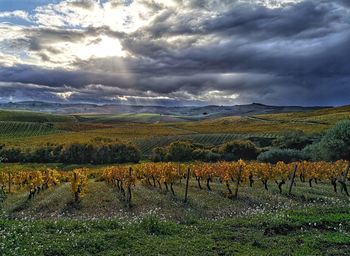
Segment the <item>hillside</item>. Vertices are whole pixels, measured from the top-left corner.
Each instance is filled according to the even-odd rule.
[[[57,115],[24,111],[0,111],[0,120],[3,128],[0,132],[1,142],[9,146],[31,147],[48,143],[70,143],[74,142],[85,143],[90,142],[98,137],[139,145],[145,155],[149,153],[153,147],[162,146],[173,141],[182,140],[191,140],[199,143],[215,145],[219,143],[223,143],[235,138],[259,138],[263,140],[274,138],[286,130],[301,130],[308,134],[315,134],[322,133],[340,120],[350,118],[350,106],[321,109],[309,111],[286,113],[221,117],[217,118],[209,118],[196,121],[190,118],[175,116],[167,116],[155,114],[141,114],[85,115]],[[20,136],[7,136],[14,131],[9,130],[11,122],[21,122],[16,124]],[[29,122],[45,125],[25,125]]]
[[[29,122],[36,122],[40,123],[49,122],[65,122],[74,121],[74,118],[70,116],[64,115],[57,115],[45,113],[36,112],[19,110],[1,110],[0,108],[0,121],[8,121]]]
[[[216,105],[197,107],[177,107],[155,106],[125,105],[107,104],[103,105],[89,104],[72,104],[37,102],[19,102],[15,103],[4,103],[0,104],[0,109],[17,110],[23,110],[67,115],[78,114],[149,114],[168,116],[165,120],[172,118],[186,119],[190,118],[195,120],[202,119],[215,118],[229,116],[240,116],[264,114],[295,112],[300,112],[320,109],[324,109],[324,107],[311,107],[289,106],[270,106],[256,103],[245,105],[223,106],[216,106]]]

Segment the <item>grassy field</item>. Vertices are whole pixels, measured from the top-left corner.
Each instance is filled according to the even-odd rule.
[[[223,185],[219,183],[213,184],[213,191],[199,190],[193,180],[190,185],[188,204],[183,202],[183,183],[175,186],[175,197],[164,191],[139,184],[133,189],[133,207],[128,208],[113,189],[104,183],[91,179],[88,185],[88,191],[79,205],[74,205],[69,183],[43,192],[30,202],[26,201],[27,193],[18,193],[10,195],[2,205],[2,216],[0,220],[0,230],[3,239],[0,240],[0,255],[188,255],[346,255],[350,247],[350,199],[340,194],[336,195],[329,184],[319,184],[310,189],[306,184],[298,182],[292,196],[279,193],[272,183],[269,191],[265,191],[260,183],[251,188],[242,188],[237,201],[225,197]]]

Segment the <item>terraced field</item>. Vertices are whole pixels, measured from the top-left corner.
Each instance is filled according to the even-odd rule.
[[[62,132],[62,131],[53,127],[53,125],[41,123],[29,122],[6,121],[0,121],[0,137],[12,138],[37,136],[58,133]]]

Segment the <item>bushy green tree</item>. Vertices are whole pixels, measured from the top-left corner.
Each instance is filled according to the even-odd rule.
[[[192,160],[192,155],[193,149],[191,143],[182,141],[177,141],[179,142],[174,142],[169,145],[168,152],[168,156],[169,160],[183,162]]]
[[[318,160],[335,161],[341,159],[350,160],[350,120],[345,120],[338,123],[326,133],[319,143],[314,144],[308,147],[304,150],[307,155],[314,160]]]
[[[304,154],[301,151],[293,149],[272,149],[270,150],[262,153],[258,156],[257,160],[262,162],[266,162],[275,164],[279,161],[284,161],[282,162],[288,163],[296,161],[304,160],[305,158]]]
[[[151,161],[156,162],[162,162],[167,161],[167,156],[168,152],[166,148],[162,147],[157,147],[153,149],[152,152],[150,159]]]
[[[284,149],[296,149],[300,150],[304,148],[308,145],[312,143],[313,141],[305,135],[303,131],[297,130],[293,131],[287,131],[283,133],[281,137],[277,138],[273,143],[274,146],[277,147]]]
[[[207,149],[196,149],[192,152],[192,156],[194,160],[197,160],[207,162],[213,162],[218,161],[221,157],[221,155],[217,153],[215,153],[211,150]]]
[[[226,143],[220,146],[218,152],[223,156],[224,160],[236,160],[240,159],[249,160],[255,160],[258,155],[259,151],[255,144],[248,140],[244,141],[241,141],[238,140],[227,143]]]

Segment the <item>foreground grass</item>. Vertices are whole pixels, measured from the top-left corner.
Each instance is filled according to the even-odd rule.
[[[230,218],[216,221],[190,219],[181,222],[163,221],[153,215],[146,216],[141,219],[136,218],[128,221],[114,220],[55,220],[36,221],[14,220],[0,220],[0,255],[7,255],[348,255],[350,248],[350,209],[346,207],[338,207],[334,208],[311,208],[304,210],[292,210],[271,214],[264,214],[247,217]]]
[[[183,183],[175,186],[175,198],[164,191],[139,184],[133,189],[133,206],[130,210],[120,199],[115,191],[104,183],[90,180],[87,191],[80,204],[74,205],[69,182],[36,195],[35,200],[27,201],[27,192],[12,193],[2,205],[2,215],[0,215],[0,255],[51,255],[204,255],[348,255],[350,250],[350,200],[342,194],[334,194],[329,184],[318,184],[310,189],[307,184],[299,183],[294,189],[293,196],[278,193],[277,189],[271,183],[270,190],[266,191],[258,184],[252,188],[241,188],[238,200],[232,200],[224,196],[224,186],[219,183],[212,184],[213,191],[199,190],[195,182],[190,182],[189,203],[183,203]]]

